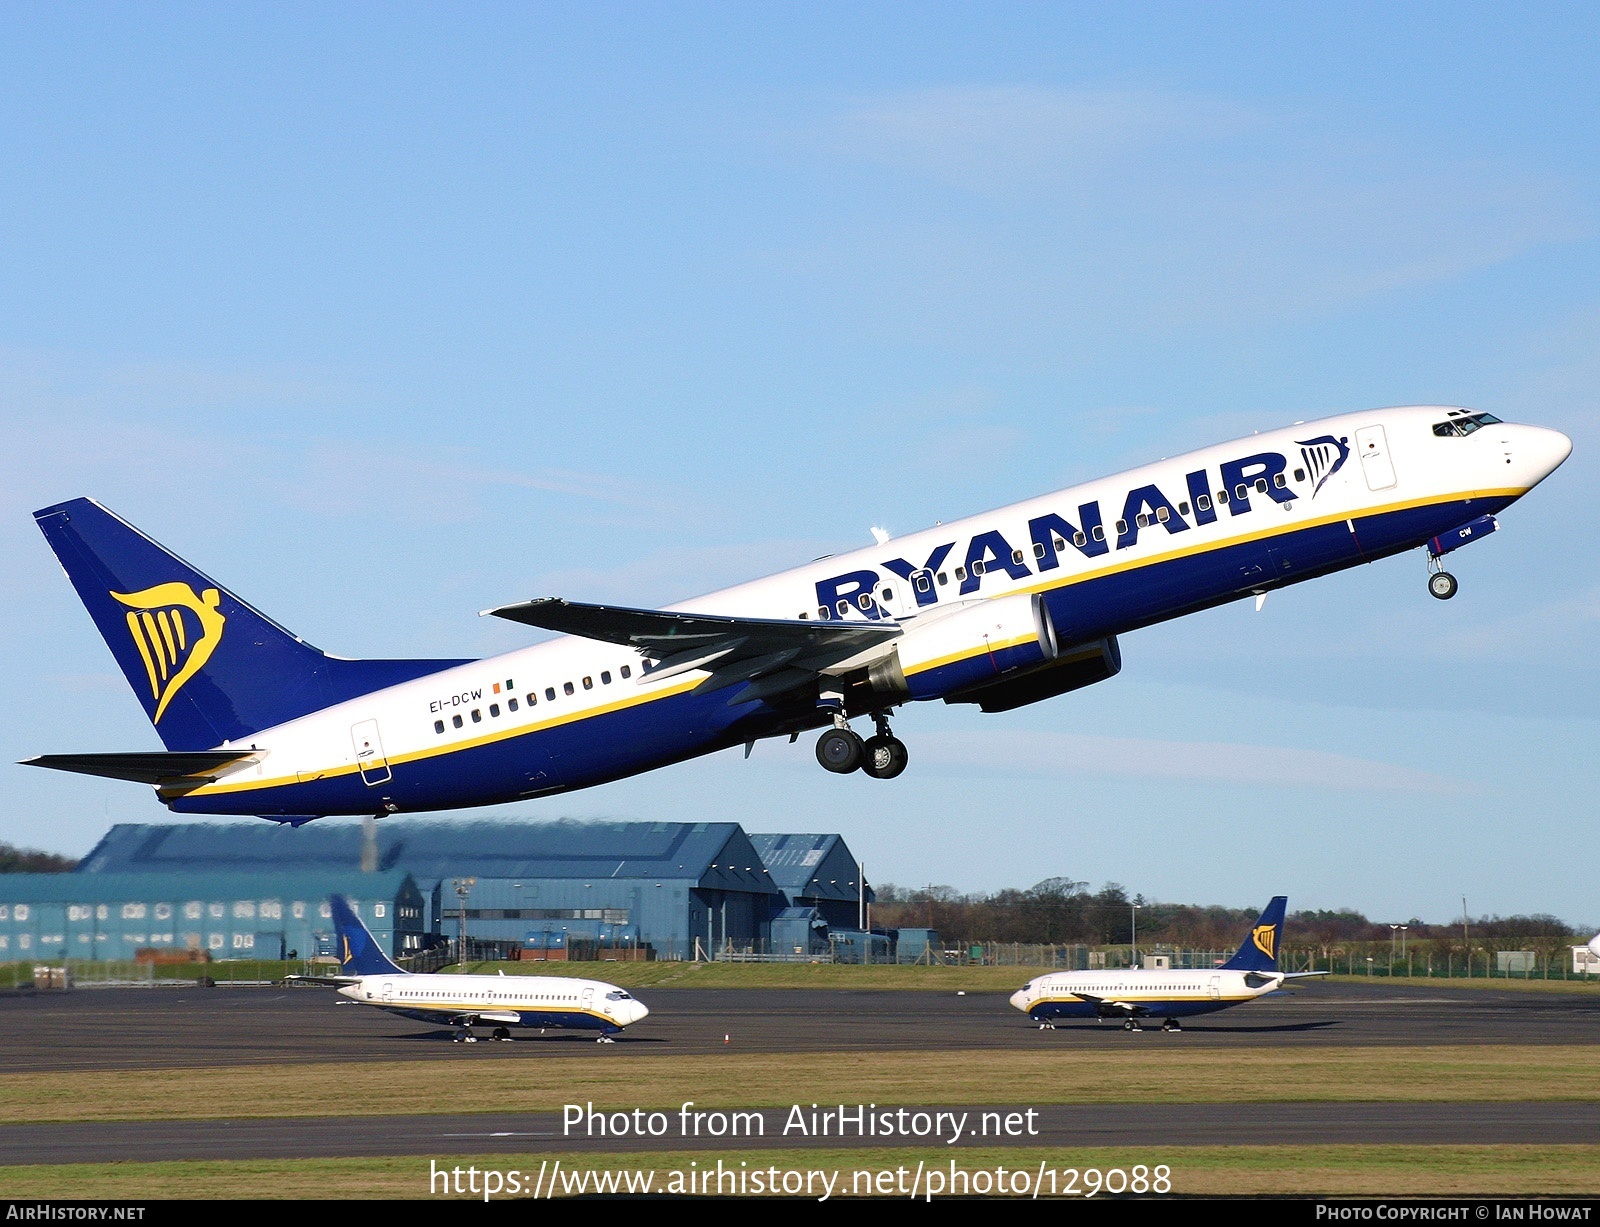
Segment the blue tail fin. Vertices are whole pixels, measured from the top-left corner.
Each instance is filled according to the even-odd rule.
[[[407,974],[384,953],[376,940],[355,913],[347,899],[334,894],[329,900],[338,939],[338,952],[341,962],[341,971],[348,975]]]
[[[347,660],[326,656],[104,508],[88,499],[75,499],[34,513],[39,525],[168,750],[203,750],[227,741],[240,741],[259,731],[345,700],[462,663],[455,660]]]
[[[1224,965],[1222,969],[1265,972],[1277,971],[1277,955],[1283,930],[1287,901],[1286,896],[1278,896],[1271,900],[1235,955]]]

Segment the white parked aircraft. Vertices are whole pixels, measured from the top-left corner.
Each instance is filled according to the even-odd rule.
[[[30,764],[148,783],[174,812],[253,814],[294,823],[329,814],[384,814],[502,803],[582,788],[743,743],[821,728],[816,755],[826,769],[891,779],[906,767],[907,751],[887,722],[898,705],[933,698],[1002,712],[1095,683],[1120,671],[1123,632],[1422,546],[1428,550],[1431,593],[1448,599],[1457,589],[1439,557],[1496,529],[1495,517],[1563,463],[1572,448],[1564,434],[1460,408],[1408,407],[1354,413],[1251,436],[783,572],[657,611],[538,599],[485,611],[564,636],[487,660],[344,660],[315,649],[91,500],[79,499],[36,512],[36,518],[167,747],[165,752],[45,755]],[[848,721],[870,718],[875,734],[863,742]]]
[[[1162,1031],[1182,1030],[1178,1018],[1222,1010],[1279,990],[1288,979],[1329,974],[1325,972],[1289,973],[1278,971],[1277,962],[1287,900],[1283,895],[1272,899],[1236,954],[1226,963],[1214,969],[1147,970],[1135,968],[1048,973],[1030,982],[1010,997],[1011,1004],[1038,1022],[1041,1029],[1054,1029],[1056,1020],[1064,1018],[1120,1018],[1127,1030],[1141,1030],[1139,1019],[1162,1017]]]
[[[613,1043],[612,1035],[649,1015],[646,1006],[616,985],[594,980],[563,977],[409,973],[398,967],[384,952],[344,898],[330,897],[344,975],[337,977],[298,977],[300,981],[335,985],[342,997],[408,1018],[456,1027],[458,1042],[476,1042],[474,1026],[493,1026],[493,1039],[510,1040],[510,1027],[579,1029],[598,1032],[597,1043]]]

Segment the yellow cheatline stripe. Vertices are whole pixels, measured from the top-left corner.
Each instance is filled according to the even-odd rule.
[[[360,1001],[359,1004],[375,1006],[386,1010],[439,1011],[456,1015],[495,1012],[525,1014],[550,1014],[579,1015],[593,1018],[619,1026],[623,1025],[617,1020],[601,1013],[579,1007],[554,1006],[544,1007],[525,1005],[478,1004],[466,1005],[450,1002],[408,1002],[374,999]]]
[[[1497,490],[1463,492],[1449,496],[1407,500],[1360,512],[1332,513],[1315,519],[1238,535],[1221,540],[1215,539],[1179,547],[1151,556],[1129,559],[1066,574],[1016,589],[1003,595],[1030,594],[1057,590],[1124,572],[1230,547],[1282,536],[1344,521],[1363,519],[1413,508],[1503,496],[1520,497],[1529,488],[1509,488]],[[904,671],[908,677],[945,665],[985,654],[989,648],[945,656]],[[1023,637],[996,648],[1030,642],[1030,637]],[[1143,532],[1153,531],[1160,524],[1153,524]]]
[[[1337,512],[1312,520],[1175,549],[1152,556],[1129,560],[1063,576],[1015,590],[1004,595],[1050,591],[1129,570],[1347,520],[1370,517],[1418,507],[1502,496],[1520,497],[1528,488],[1461,492],[1447,496],[1406,500],[1357,513]],[[675,697],[694,689],[702,679],[694,678],[656,692],[508,730],[387,758],[391,765],[421,761],[585,720],[649,702]],[[213,795],[249,791],[298,783],[301,775],[312,775],[310,771],[258,780],[226,780],[193,788],[178,787],[159,790],[162,796]],[[911,677],[941,666],[1031,641],[1026,636],[925,662],[906,672]],[[359,768],[353,763],[316,770],[315,780],[354,774]]]
[[[1100,1003],[1107,1005],[1116,1005],[1124,1003],[1171,1002],[1180,1004],[1196,1002],[1241,1002],[1254,1000],[1256,995],[1225,995],[1218,997],[1199,995],[1192,998],[1180,998],[1169,994],[1147,995],[1121,995],[1100,997]],[[1044,1005],[1062,1004],[1093,1007],[1096,1003],[1075,996],[1067,998],[1042,998],[1030,1004],[1029,1009]]]
[[[579,712],[565,714],[529,724],[487,733],[477,737],[403,754],[390,754],[385,757],[390,766],[420,761],[523,736],[681,694],[695,688],[702,679],[691,677],[657,692],[638,695]],[[163,796],[190,796],[249,791],[299,782],[302,775],[311,776],[312,771],[255,780],[237,781],[230,779],[192,789],[178,786],[160,791]],[[359,767],[352,763],[316,770],[315,780],[355,774]]]
[[[913,668],[904,670],[905,675],[909,677],[952,663],[1005,650],[1009,648],[1034,642],[1034,636],[1023,635],[1009,640],[987,644],[976,651],[966,650],[956,652],[918,664]]]

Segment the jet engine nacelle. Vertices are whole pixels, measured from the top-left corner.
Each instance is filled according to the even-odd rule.
[[[1111,637],[1061,650],[1052,662],[991,683],[946,696],[947,703],[965,702],[976,703],[987,713],[1007,711],[1081,688],[1107,679],[1117,674],[1121,667],[1120,649],[1116,637]]]
[[[1017,594],[979,602],[938,616],[919,618],[896,644],[898,660],[914,698],[943,697],[957,691],[985,685],[1022,671],[1049,664],[1058,654],[1056,635],[1046,606],[1037,594]]]

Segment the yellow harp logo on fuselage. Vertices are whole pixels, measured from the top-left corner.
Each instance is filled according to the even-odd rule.
[[[1253,928],[1251,936],[1254,945],[1269,959],[1276,959],[1274,953],[1276,925],[1261,925]]]
[[[151,720],[158,724],[171,700],[204,665],[220,641],[226,618],[219,611],[220,593],[211,587],[198,596],[186,583],[174,582],[154,586],[135,593],[109,593],[114,599],[130,608],[126,620],[134,643],[145,665],[156,707]]]

